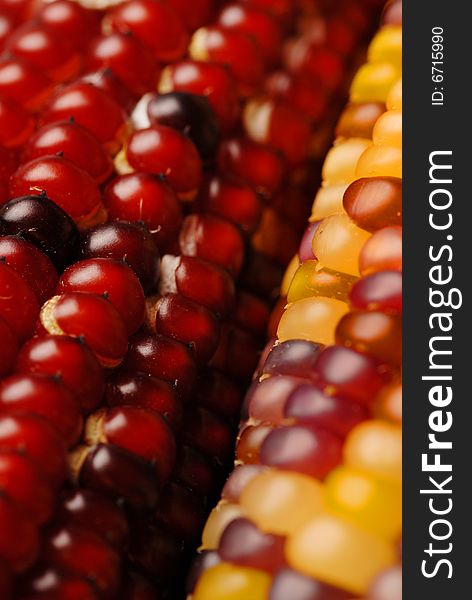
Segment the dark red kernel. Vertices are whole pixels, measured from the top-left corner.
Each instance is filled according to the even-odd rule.
[[[122,448],[108,444],[100,444],[90,449],[78,473],[78,480],[80,484],[99,493],[124,502],[137,511],[152,509],[157,504],[159,485],[155,470],[149,462]]]
[[[12,199],[0,208],[0,232],[4,235],[19,235],[36,246],[47,255],[59,271],[63,270],[66,265],[73,262],[78,252],[79,240],[79,232],[73,220],[57,205],[45,196],[33,195]]]
[[[174,431],[179,429],[182,416],[182,408],[180,400],[169,383],[151,376],[145,375],[135,375],[123,373],[119,373],[114,375],[108,380],[106,394],[106,399],[110,407],[121,406],[133,406],[150,410],[155,411],[165,419]]]
[[[235,564],[265,571],[272,572],[278,569],[285,564],[284,555],[284,537],[261,532],[254,523],[244,518],[239,518],[230,522],[221,536],[218,549],[219,554],[222,560]]]
[[[158,249],[150,234],[142,224],[125,221],[110,222],[90,229],[82,235],[81,244],[81,253],[84,258],[106,258],[124,261],[132,268],[138,277],[145,293],[151,293],[156,290],[160,269],[160,258]]]

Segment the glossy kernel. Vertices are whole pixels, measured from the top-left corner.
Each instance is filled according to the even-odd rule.
[[[121,363],[128,347],[128,337],[125,324],[117,310],[106,298],[94,294],[77,292],[67,292],[50,299],[42,308],[40,317],[42,326],[48,333],[56,335],[64,335],[81,338],[88,344],[102,364],[110,367],[114,367]]]
[[[227,29],[217,25],[211,25],[198,29],[193,35],[189,47],[189,54],[194,60],[209,61],[226,64],[237,81],[239,90],[243,96],[251,93],[257,86],[263,73],[264,65],[259,46],[254,38],[246,33],[232,29]]]
[[[359,311],[346,313],[339,322],[336,328],[336,342],[359,352],[367,354],[381,361],[399,367],[401,366],[402,348],[402,325],[401,318],[374,311]]]
[[[31,339],[23,346],[19,354],[16,369],[17,373],[25,373],[40,374],[59,377],[61,382],[76,396],[79,401],[84,414],[94,409],[101,401],[105,387],[104,376],[101,368],[94,355],[86,345],[79,340],[66,336],[50,335]]]
[[[337,323],[348,312],[348,307],[346,303],[332,298],[326,298],[321,297],[314,297],[304,298],[288,305],[280,321],[277,331],[278,338],[283,341],[290,339],[306,339],[317,343],[326,345],[333,344],[335,339],[335,331]]]
[[[391,177],[402,178],[402,154],[401,147],[397,147],[392,145],[388,145],[382,146],[374,144],[367,148],[359,159],[356,168],[356,178],[386,176]]]
[[[369,233],[359,228],[351,221],[347,215],[334,215],[323,220],[315,233],[313,240],[313,251],[322,266],[348,275],[359,276],[359,256],[364,246],[370,237]]]
[[[96,183],[88,173],[67,159],[57,155],[49,155],[37,158],[23,164],[19,168],[12,176],[10,180],[10,193],[12,197],[25,196],[29,194],[38,194],[42,192],[46,195],[68,214],[77,224],[80,230],[104,221],[106,216],[104,212],[99,190]]]
[[[219,142],[220,128],[216,115],[207,97],[191,93],[177,92],[171,92],[166,94],[152,94],[147,105],[147,116],[151,124],[159,124],[172,127],[187,134],[195,145],[203,159],[208,160],[213,159],[217,151]]]
[[[92,72],[101,68],[110,68],[121,82],[129,89],[132,94],[139,96],[155,88],[159,77],[159,71],[151,51],[143,45],[133,36],[117,32],[95,38],[88,46],[85,61],[86,68]]]
[[[161,335],[154,335],[142,333],[138,333],[130,340],[130,347],[123,367],[128,371],[136,373],[145,373],[172,383],[177,391],[185,396],[191,392],[196,376],[196,364],[191,349],[184,344]]]
[[[368,410],[364,407],[343,397],[329,395],[311,384],[304,384],[295,389],[287,399],[284,409],[285,417],[292,419],[301,424],[309,424],[331,432],[343,439],[357,425],[368,418],[369,414]]]
[[[219,323],[215,316],[203,306],[178,294],[167,294],[158,301],[156,307],[156,318],[155,322],[156,332],[186,344],[194,350],[198,362],[203,363],[209,360],[217,348],[219,331]]]
[[[305,576],[298,572],[288,568],[283,568],[277,572],[273,578],[269,596],[269,600],[285,600],[288,598],[293,598],[297,600],[346,600],[351,598],[351,595],[346,591],[336,588],[318,580]]]
[[[0,208],[0,229],[3,235],[20,235],[28,241],[35,245],[49,257],[58,270],[63,270],[65,266],[73,261],[78,253],[79,233],[74,222],[66,212],[45,196],[30,195],[12,199]]]
[[[107,30],[111,29],[116,31],[131,32],[144,44],[148,46],[153,52],[156,60],[164,62],[172,62],[182,57],[185,52],[188,40],[188,35],[179,14],[169,4],[147,0],[129,0],[111,9],[106,16],[103,23],[103,28]]]
[[[148,460],[152,463],[162,482],[169,476],[174,465],[176,451],[174,438],[170,429],[163,418],[157,412],[132,406],[120,406],[90,416],[87,423],[86,436],[90,444],[106,440],[109,443],[114,444]]]
[[[359,137],[367,139],[371,139],[374,126],[378,118],[382,115],[385,110],[385,104],[381,102],[364,102],[362,103],[350,103],[344,110],[337,124],[336,131],[337,136],[348,138],[355,137]]]
[[[299,267],[292,279],[289,289],[287,299],[288,303],[298,302],[305,299],[318,297],[329,298],[343,302],[347,302],[349,291],[352,285],[358,280],[354,277],[328,269],[321,268],[317,260],[305,260]]]
[[[77,441],[81,432],[82,422],[79,403],[70,391],[58,381],[52,378],[38,375],[30,375],[22,374],[3,379],[0,384],[0,413],[21,413],[38,415],[44,418],[60,432],[69,447]]]
[[[243,511],[240,505],[235,503],[229,503],[221,500],[216,507],[211,512],[208,518],[202,533],[202,544],[201,548],[205,550],[213,550],[218,548],[221,536],[228,525],[234,520],[244,515]]]
[[[357,162],[364,152],[370,145],[370,141],[362,138],[349,138],[351,139],[342,140],[334,146],[328,153],[325,159],[322,173],[324,185],[337,185],[350,183],[355,178]]]
[[[68,41],[44,25],[37,25],[33,23],[26,23],[15,31],[6,44],[6,49],[13,55],[28,61],[40,71],[45,73],[54,80],[58,82],[67,81],[78,75],[81,67],[80,55],[69,45]]]
[[[375,359],[344,347],[335,345],[327,348],[317,356],[313,377],[314,381],[327,393],[345,396],[364,405],[371,405],[376,395],[389,379],[390,375],[389,370],[380,365]]]
[[[42,122],[46,124],[73,118],[75,122],[87,129],[112,153],[116,152],[119,148],[121,138],[124,132],[125,122],[125,115],[120,105],[110,96],[101,89],[89,83],[79,80],[58,90],[50,100],[42,116]],[[108,116],[105,120],[102,115]]]
[[[106,400],[111,407],[120,406],[134,406],[154,411],[166,419],[170,426],[175,430],[180,426],[182,415],[182,409],[181,404],[170,384],[154,377],[146,375],[137,375],[121,373],[117,373],[107,381]]]
[[[80,576],[86,576],[90,578],[105,597],[110,598],[117,592],[119,585],[120,569],[121,565],[119,556],[111,546],[94,532],[84,530],[74,525],[63,527],[56,527],[47,535],[44,546],[44,556],[53,565]]]
[[[129,266],[125,263],[103,258],[95,258],[77,262],[66,270],[61,276],[57,287],[58,293],[73,292],[82,292],[100,295],[106,295],[106,297],[119,313],[125,324],[129,335],[135,333],[143,323],[145,310],[144,293],[137,277]]]
[[[393,424],[378,420],[372,420],[361,424],[352,431],[348,437],[344,449],[345,462],[349,465],[363,470],[381,479],[391,480],[396,483],[401,482],[402,470],[402,438],[401,427]]]
[[[389,226],[381,229],[375,232],[370,239],[367,240],[359,255],[359,271],[363,277],[372,273],[389,270],[394,271],[402,271],[402,227],[398,226],[393,227]]]
[[[227,221],[211,215],[189,215],[185,220],[180,233],[179,240],[182,254],[188,256],[196,256],[207,260],[225,268],[233,275],[238,274],[242,266],[244,255],[244,242],[241,233],[234,225]]]
[[[155,470],[149,462],[130,452],[120,447],[108,444],[100,444],[90,449],[78,473],[78,480],[80,484],[99,493],[121,500],[137,511],[153,509],[157,503],[160,484],[157,479]]]
[[[271,470],[261,474],[250,480],[240,496],[240,505],[245,515],[264,531],[281,535],[289,535],[319,514],[323,510],[322,488],[321,484],[312,478],[302,474],[286,471]]]
[[[53,294],[58,278],[57,272],[49,258],[35,246],[21,237],[17,236],[0,236],[0,260],[4,261],[26,279],[35,293],[39,303],[41,304],[47,300]]]
[[[127,221],[114,221],[92,228],[83,234],[81,241],[81,253],[84,258],[107,258],[126,262],[136,273],[146,294],[155,291],[160,271],[160,257],[158,249],[147,229],[139,223]]]
[[[348,467],[341,467],[331,472],[326,481],[326,506],[328,510],[368,531],[373,534],[394,541],[401,533],[401,487],[397,484],[381,481],[358,470]]]
[[[400,179],[388,177],[359,178],[347,188],[343,198],[343,204],[346,211],[354,222],[363,229],[373,232],[383,227],[401,225],[402,219],[402,187]]]
[[[349,591],[355,595],[362,595],[366,593],[368,588],[378,571],[394,564],[395,560],[394,546],[352,524],[331,515],[325,514],[317,517],[303,526],[289,538],[286,549],[289,565],[305,574]]]
[[[112,164],[109,156],[95,136],[77,123],[69,121],[59,121],[42,127],[30,137],[22,153],[22,161],[27,162],[40,157],[59,153],[85,171],[99,183],[105,181],[112,172]]]
[[[333,433],[305,425],[299,424],[276,428],[270,432],[262,443],[260,453],[260,462],[265,465],[275,467],[305,474],[321,480],[342,461],[341,441]]]
[[[284,563],[284,557],[283,550],[284,540],[281,536],[277,536],[261,532],[251,521],[243,518],[239,518],[232,521],[226,528],[221,537],[219,547],[219,554],[223,561],[242,566],[246,566],[265,571],[272,572]]]
[[[22,343],[32,334],[38,314],[39,307],[37,298],[33,290],[26,280],[11,267],[4,262],[0,262],[0,316],[11,328],[13,332]]]
[[[53,81],[42,71],[21,58],[4,56],[0,61],[0,94],[9,98],[17,102],[27,110],[34,112],[41,110],[45,105],[53,90]]]
[[[201,161],[196,148],[189,138],[179,131],[163,125],[155,125],[148,128],[134,132],[127,141],[125,149],[125,157],[134,170],[148,172],[157,175],[163,174],[176,192],[189,197],[193,197],[201,181],[201,172],[202,168]]]
[[[389,92],[399,75],[399,71],[393,64],[386,62],[380,62],[378,63],[367,63],[360,68],[355,77],[351,86],[350,94],[352,102],[386,102]]]
[[[194,600],[237,600],[244,597],[253,600],[265,600],[270,584],[270,576],[261,571],[245,567],[233,566],[227,563],[222,563],[211,568],[204,572],[198,583],[193,596]]]
[[[218,118],[222,130],[227,131],[233,127],[239,113],[239,99],[235,80],[227,66],[214,62],[205,62],[194,60],[185,60],[168,66],[164,69],[159,86],[159,91],[163,93],[176,92],[189,92],[206,97]]]

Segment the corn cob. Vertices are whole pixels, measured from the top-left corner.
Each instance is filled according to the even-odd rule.
[[[384,25],[370,45],[367,63],[359,70],[351,86],[350,103],[338,123],[338,139],[324,162],[322,185],[314,201],[311,220],[299,251],[286,275],[282,291],[288,298],[277,329],[277,340],[265,353],[245,402],[248,420],[242,425],[236,448],[236,466],[204,528],[200,555],[189,583],[190,597],[196,600],[240,598],[311,598],[342,599],[367,597],[371,600],[402,598],[398,548],[401,532],[401,386],[399,376],[401,347],[401,25],[398,1],[387,6]]]
[[[248,237],[259,223],[258,183],[251,179],[233,184],[239,206],[245,192],[252,214],[230,213],[223,194],[203,193],[190,205],[201,183],[203,165],[210,180],[222,181],[226,154],[221,146],[219,169],[214,162],[219,128],[226,137],[234,134],[239,118],[239,95],[255,94],[260,83],[238,54],[243,47],[265,71],[278,62],[264,36],[256,44],[243,30],[259,13],[250,7],[239,30],[232,32],[223,9],[214,28],[229,44],[230,71],[215,63],[193,62],[201,71],[190,90],[208,100],[187,94],[171,97],[178,105],[169,123],[162,105],[169,97],[152,95],[151,127],[133,131],[139,96],[158,84],[162,64],[182,60],[193,32],[190,51],[198,57],[207,34],[198,29],[215,17],[219,3],[203,0],[195,3],[130,1],[100,14],[65,0],[48,3],[6,0],[0,11],[3,30],[0,46],[9,52],[0,58],[1,159],[0,180],[1,285],[0,332],[6,343],[0,351],[0,485],[1,491],[0,594],[1,598],[155,598],[179,595],[174,585],[199,534],[208,501],[213,501],[230,455],[232,427],[241,405],[241,387],[254,369],[268,305],[246,291],[235,292],[234,282],[244,262]],[[293,30],[288,21],[308,12],[316,20],[324,13],[331,28],[325,46],[340,38],[337,21],[324,4],[280,1],[262,9],[273,9],[273,18],[260,11],[258,23],[273,23],[267,34],[285,36]],[[275,130],[265,154],[301,167],[308,157]],[[350,42],[358,43],[370,22],[352,2],[342,2],[335,13],[357,32]],[[289,115],[305,139],[311,133],[304,120],[276,101],[279,119]],[[280,266],[266,285],[254,280],[256,291],[276,288]],[[146,11],[146,22],[127,20],[134,6]],[[305,210],[306,192],[301,189],[295,219]],[[73,489],[66,485],[66,450],[70,450],[70,472]],[[336,96],[343,78],[339,71],[337,83],[326,87]],[[323,116],[309,112],[310,128]],[[245,122],[248,132],[253,129],[247,108]],[[330,81],[328,72],[319,72],[321,83]],[[152,143],[148,153],[141,151],[143,141]],[[190,125],[189,138],[178,131]],[[368,14],[375,10],[375,2],[368,2]],[[293,102],[301,101],[294,88]],[[281,159],[273,148],[286,152]]]

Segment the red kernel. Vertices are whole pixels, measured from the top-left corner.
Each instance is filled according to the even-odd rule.
[[[125,370],[132,373],[145,373],[174,384],[177,391],[185,396],[189,394],[195,381],[197,369],[192,351],[184,344],[161,335],[139,333],[130,341],[130,347],[124,365]]]
[[[31,136],[22,153],[22,162],[27,162],[46,155],[60,154],[85,171],[99,183],[104,181],[111,175],[113,168],[111,159],[95,136],[82,126],[72,121],[63,121],[44,126]]]
[[[94,409],[101,401],[104,392],[105,384],[102,369],[94,356],[87,346],[81,341],[67,336],[50,335],[30,340],[23,346],[19,354],[16,369],[17,373],[33,373],[60,377],[61,382],[76,396],[79,401],[84,415]]]
[[[56,285],[58,276],[55,268],[47,256],[32,244],[20,237],[14,236],[5,236],[0,238],[0,260],[4,260],[9,266],[13,268],[26,279],[36,295],[39,304],[43,304],[53,293]]]
[[[77,123],[90,131],[112,153],[118,152],[125,127],[125,115],[120,105],[109,95],[97,87],[82,81],[77,81],[59,89],[49,102],[42,116],[42,122],[46,124],[58,121],[67,120],[72,117]]]
[[[77,166],[72,162],[63,157],[50,155],[35,159],[20,166],[10,179],[10,193],[12,197],[24,196],[31,194],[37,194],[42,191],[71,217],[75,220],[80,230],[90,226],[104,221],[106,217],[102,203],[100,193],[96,183],[88,173]]]
[[[25,453],[32,461],[41,473],[45,475],[50,483],[55,486],[63,483],[66,475],[66,450],[65,445],[59,433],[43,418],[32,415],[11,415],[9,416],[0,416],[0,451],[20,451]]]
[[[46,376],[21,374],[23,375],[14,375],[1,381],[0,386],[0,413],[17,413],[38,415],[44,418],[60,432],[65,442],[69,447],[77,441],[81,433],[82,421],[78,401],[67,388],[54,379]]]
[[[108,380],[106,395],[107,401],[110,407],[121,406],[133,406],[154,411],[163,417],[174,431],[180,427],[182,415],[182,410],[181,403],[173,389],[169,383],[148,375],[135,375],[123,373],[118,373]]]
[[[64,271],[59,281],[57,289],[60,294],[67,292],[83,292],[100,295],[105,295],[118,312],[125,323],[129,335],[135,333],[143,323],[145,310],[144,293],[137,277],[130,267],[123,262],[102,258],[95,258],[77,262]]]
[[[244,257],[244,244],[242,236],[238,229],[229,222],[210,215],[190,215],[185,220],[180,233],[180,247],[184,256],[196,256],[217,264],[225,268],[233,275],[237,275],[241,269]]]
[[[196,148],[189,138],[182,133],[172,128],[160,125],[156,125],[145,129],[136,131],[131,135],[126,144],[125,151],[125,156],[132,168],[158,175],[163,174],[177,193],[187,197],[193,197],[200,184],[202,175],[202,164]]]
[[[54,498],[50,484],[44,479],[35,466],[27,457],[18,453],[8,452],[0,452],[0,493],[5,495],[29,515],[32,521],[38,524],[46,522],[51,516],[53,510]]]
[[[105,30],[111,29],[124,32],[130,31],[144,44],[152,50],[156,59],[162,62],[172,62],[177,60],[185,54],[188,41],[188,35],[180,17],[171,5],[160,1],[156,2],[151,0],[129,0],[110,10],[104,19],[103,26]]]
[[[37,526],[30,518],[27,513],[24,513],[9,500],[5,497],[0,497],[0,529],[2,533],[0,537],[0,558],[4,560],[13,571],[19,572],[24,570],[32,564],[36,558],[38,547],[38,535]]]
[[[16,272],[12,267],[5,263],[0,261],[0,315],[11,328],[20,342],[24,342],[32,333],[38,315],[39,307],[36,296],[32,288],[23,277]]]
[[[83,338],[95,354],[102,365],[109,367],[114,367],[121,363],[128,347],[128,337],[125,324],[118,312],[110,302],[102,296],[87,293],[73,292],[67,292],[52,298],[43,306],[40,317],[42,326],[48,333]]]
[[[105,190],[105,203],[111,219],[120,219],[132,221],[142,221],[150,231],[159,248],[164,249],[177,236],[182,220],[182,210],[180,202],[174,190],[165,180],[149,173],[133,173],[113,179]]]
[[[132,36],[117,32],[106,36],[102,35],[94,39],[88,48],[85,60],[87,70],[93,71],[109,67],[120,81],[128,88],[133,95],[139,96],[155,88],[159,77],[159,71],[151,51]]]

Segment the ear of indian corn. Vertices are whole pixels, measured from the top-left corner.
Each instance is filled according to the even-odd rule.
[[[366,63],[360,67],[351,85],[349,103],[338,122],[336,140],[327,155],[322,172],[323,181],[313,203],[311,219],[298,252],[290,264],[282,284],[284,308],[278,320],[276,342],[270,342],[246,399],[246,418],[237,441],[235,467],[206,525],[198,567],[200,576],[189,597],[195,600],[213,599],[213,589],[220,587],[219,598],[244,598],[283,600],[289,597],[338,600],[357,598],[401,600],[401,475],[402,453],[401,405],[401,167],[402,155],[401,24],[394,3],[389,3],[382,26],[370,44]],[[224,577],[235,584],[224,587]]]
[[[237,422],[263,344],[271,308],[285,268],[298,247],[337,114],[380,7],[380,0],[256,0],[227,3],[220,0],[13,0],[0,6],[0,427],[0,598],[27,599],[135,600],[182,597],[187,566],[202,534],[203,524],[229,470]],[[304,577],[286,564],[285,544],[304,522],[322,517],[326,500],[321,482],[341,462],[342,438],[368,415],[367,393],[357,391],[357,405],[342,396],[327,400],[324,429],[304,423],[292,430],[274,430],[273,423],[283,421],[282,399],[304,384],[316,350],[332,342],[333,321],[347,314],[348,290],[360,274],[352,260],[348,269],[340,256],[324,269],[305,273],[291,295],[295,309],[286,324],[286,341],[264,366],[276,374],[278,360],[287,354],[287,369],[251,388],[247,410],[253,419],[238,443],[238,460],[248,468],[224,488],[226,501],[211,516],[203,532],[203,545],[220,550],[226,563],[212,571],[199,593],[215,598],[265,598],[274,585],[266,569],[279,564],[278,594],[285,599],[294,577]],[[349,157],[368,146],[362,131],[349,139],[324,172],[338,192],[353,175]],[[340,488],[361,486],[363,470],[357,463],[333,484],[333,504],[342,508]],[[338,255],[347,243],[362,245],[366,233],[362,227],[332,223],[341,233]],[[237,549],[242,533],[256,541],[257,561],[248,563]],[[301,438],[311,460],[282,454],[277,448],[294,445]],[[387,496],[388,484],[369,491],[374,508]],[[314,261],[311,236],[306,234],[300,255]],[[214,550],[200,558],[214,566],[219,557]],[[384,376],[379,372],[367,389],[380,388]],[[391,124],[379,127],[379,141],[390,135]],[[304,339],[292,344],[294,322]],[[381,46],[372,59],[389,62]],[[267,485],[275,492],[275,503],[264,493]],[[310,501],[292,511],[301,496]],[[355,544],[346,550],[345,561],[355,552]],[[243,494],[237,490],[254,475]],[[336,528],[327,520],[317,526]],[[371,540],[367,531],[358,543]]]

